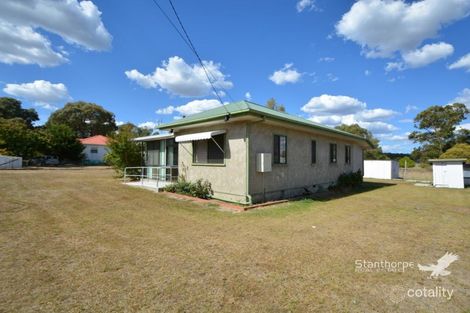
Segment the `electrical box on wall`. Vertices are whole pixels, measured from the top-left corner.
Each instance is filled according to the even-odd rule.
[[[272,168],[272,157],[271,153],[258,153],[257,155],[256,164],[256,168],[257,172],[271,172]]]

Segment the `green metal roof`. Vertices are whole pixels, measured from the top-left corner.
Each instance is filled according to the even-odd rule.
[[[322,125],[300,117],[281,112],[247,101],[238,101],[240,102],[235,102],[219,107],[185,117],[172,122],[159,125],[159,129],[169,129],[216,120],[225,117],[229,112],[231,116],[241,115],[249,113],[283,121],[294,124],[311,127],[317,129],[349,137],[362,140],[370,144],[365,138],[343,131],[330,127]]]

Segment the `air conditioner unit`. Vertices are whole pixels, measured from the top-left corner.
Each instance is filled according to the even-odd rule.
[[[259,172],[271,172],[272,168],[272,157],[271,153],[259,153],[257,154],[256,163],[256,171]]]

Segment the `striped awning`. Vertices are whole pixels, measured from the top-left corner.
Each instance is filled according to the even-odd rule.
[[[216,135],[223,134],[227,131],[224,130],[215,130],[217,131],[212,131],[204,132],[189,134],[178,136],[175,137],[175,141],[178,142],[185,142],[201,140],[207,140],[211,138]]]

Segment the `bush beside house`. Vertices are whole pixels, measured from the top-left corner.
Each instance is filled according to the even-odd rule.
[[[208,199],[213,196],[213,192],[212,187],[210,182],[206,180],[198,179],[195,183],[187,181],[184,177],[180,177],[177,182],[171,184],[165,187],[165,191],[175,193],[183,194],[204,199]]]

